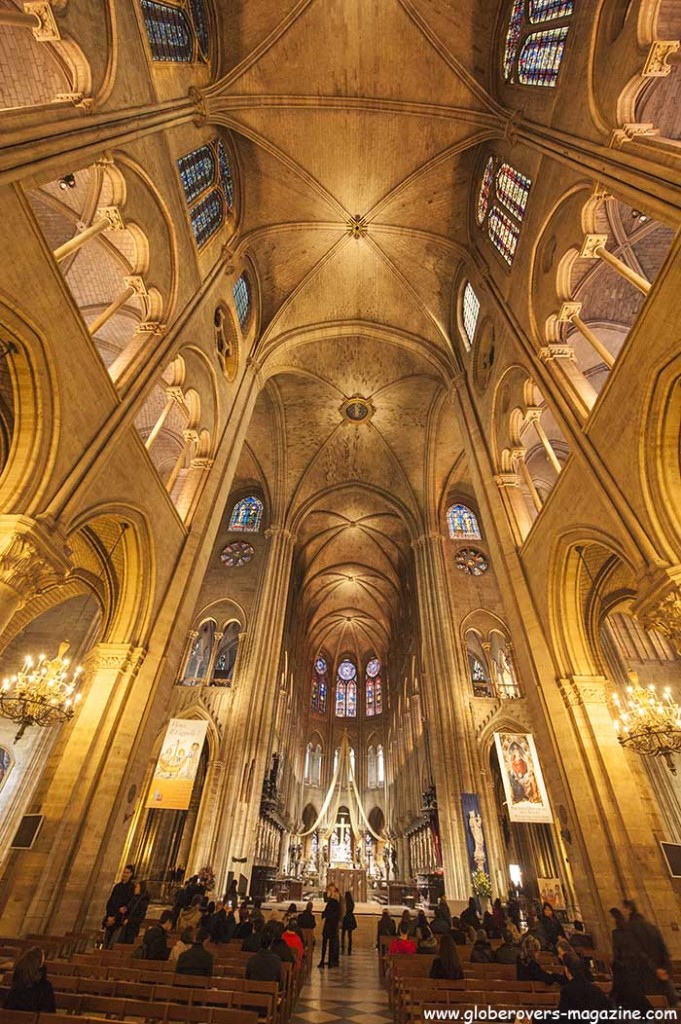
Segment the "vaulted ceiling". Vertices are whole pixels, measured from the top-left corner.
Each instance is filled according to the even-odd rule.
[[[274,517],[296,527],[305,620],[311,647],[335,653],[349,649],[386,655],[401,599],[400,569],[409,555],[409,540],[424,528],[433,528],[449,475],[463,448],[446,392],[455,367],[452,292],[468,247],[472,180],[485,142],[501,134],[500,110],[484,88],[499,3],[438,0],[252,0],[238,5],[222,41],[226,73],[205,95],[210,119],[232,130],[241,184],[240,224],[233,248],[251,259],[258,276],[261,328],[255,352],[267,380],[250,428],[239,475],[266,481]],[[360,423],[347,419],[344,406],[353,395],[367,400],[370,414]]]

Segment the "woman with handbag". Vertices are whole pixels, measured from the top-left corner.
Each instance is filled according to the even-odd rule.
[[[347,933],[347,955],[352,955],[352,938],[353,932],[357,927],[357,922],[354,912],[355,904],[351,893],[347,891],[344,898],[345,908],[345,912],[342,920],[341,943],[341,951],[345,953],[346,935]]]

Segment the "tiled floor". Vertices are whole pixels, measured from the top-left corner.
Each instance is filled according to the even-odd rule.
[[[357,949],[350,957],[341,955],[339,968],[319,968],[312,966],[310,979],[303,986],[292,1020],[292,1024],[393,1024],[385,990],[381,987],[378,976],[377,956],[375,950]]]

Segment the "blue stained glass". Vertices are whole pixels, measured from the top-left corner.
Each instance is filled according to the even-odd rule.
[[[224,206],[220,190],[213,190],[203,199],[198,202],[190,211],[190,218],[197,245],[201,246],[221,227],[224,220]]]
[[[518,59],[518,79],[521,84],[548,87],[555,87],[569,29],[565,26],[546,30],[530,34],[524,43]]]
[[[248,284],[244,275],[241,275],[233,287],[233,292],[238,318],[242,329],[247,322],[250,310],[250,298]]]
[[[182,157],[177,161],[186,201],[189,205],[203,192],[214,183],[216,176],[216,169],[214,153],[210,146],[204,145]]]
[[[341,679],[348,680],[355,678],[357,673],[355,665],[350,661],[346,659],[338,666],[338,674]]]
[[[528,197],[531,184],[531,180],[516,170],[507,163],[503,163],[497,172],[496,181],[496,192],[498,197],[518,220],[522,220]]]
[[[473,512],[466,506],[462,504],[455,504],[450,507],[447,512],[447,519],[450,539],[481,539],[481,534],[477,518]]]
[[[140,0],[141,7],[153,61],[189,62],[193,61],[194,41],[191,26],[184,12],[178,8],[151,0]]]
[[[233,531],[248,532],[258,532],[261,525],[264,507],[262,502],[256,496],[247,496],[236,503],[232,511],[229,524],[229,530]]]
[[[325,680],[321,680],[319,684],[318,702],[319,712],[322,715],[326,713],[326,707],[327,685]]]
[[[327,682],[327,666],[326,661],[321,657],[315,659],[311,698],[311,712],[321,715],[326,714]]]
[[[529,18],[530,22],[535,23],[571,16],[573,12],[573,0],[529,0]]]
[[[506,37],[503,64],[503,71],[506,81],[511,78],[514,63],[522,32],[522,26],[525,0],[514,0],[509,20],[509,24]]]
[[[490,213],[488,224],[488,233],[491,241],[509,265],[512,264],[518,242],[519,228],[501,211],[495,206]]]
[[[366,716],[374,716],[374,693],[372,680],[368,679],[366,683]]]
[[[336,686],[336,709],[335,711],[336,717],[346,717],[346,683],[338,679]]]
[[[366,673],[369,677],[374,678],[379,674],[381,666],[379,659],[373,659],[368,662],[366,669]]]
[[[346,710],[346,717],[356,717],[357,713],[357,685],[355,680],[352,680],[347,683]]]
[[[233,210],[234,200],[234,194],[233,181],[231,169],[225,148],[223,142],[218,142],[218,157],[220,173],[220,180],[224,194],[226,203],[229,210]]]
[[[203,57],[207,57],[209,49],[209,38],[208,21],[203,0],[189,0],[189,6],[196,34]]]
[[[493,180],[494,163],[494,159],[491,155],[488,159],[481,182],[477,205],[477,209],[476,213],[479,224],[482,224],[486,216],[489,203],[490,192]]]

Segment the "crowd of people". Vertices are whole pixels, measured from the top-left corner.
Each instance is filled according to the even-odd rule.
[[[406,909],[397,923],[385,909],[377,927],[377,945],[382,937],[389,936],[388,954],[416,955],[436,953],[430,972],[431,978],[460,979],[464,976],[457,946],[470,946],[470,963],[498,963],[516,965],[516,979],[560,986],[559,1010],[604,1010],[614,1007],[629,1010],[651,1010],[649,995],[664,995],[671,1007],[679,1003],[671,975],[671,962],[668,950],[660,931],[639,913],[633,900],[625,900],[621,910],[613,908],[610,912],[615,924],[612,934],[613,955],[612,968],[613,981],[609,997],[594,981],[591,960],[580,951],[591,948],[592,940],[585,932],[582,922],[575,920],[569,940],[562,923],[549,902],[530,911],[522,929],[519,906],[510,901],[505,908],[497,898],[491,910],[481,917],[473,897],[460,916],[452,916],[447,900],[441,897],[430,922],[422,909],[414,915]],[[542,951],[554,954],[561,969],[547,970],[538,957]],[[492,946],[492,939],[502,940]]]
[[[441,897],[430,920],[425,911],[404,911],[398,922],[385,909],[378,923],[377,940],[389,936],[388,953],[402,955],[432,954],[431,978],[456,980],[464,977],[458,947],[469,946],[469,962],[515,964],[516,979],[560,987],[559,1010],[606,1010],[612,1007],[643,1011],[651,1008],[650,995],[664,995],[671,1007],[678,1002],[671,975],[672,963],[661,932],[638,912],[635,902],[625,899],[622,908],[612,908],[612,985],[609,997],[594,981],[588,951],[593,943],[579,920],[574,922],[570,937],[549,902],[530,911],[522,923],[519,904],[511,899],[505,907],[499,899],[481,917],[473,897],[459,916],[453,916],[445,898]],[[241,939],[243,950],[253,953],[245,968],[247,979],[282,982],[282,963],[301,964],[317,925],[312,901],[300,913],[293,902],[282,916],[274,911],[266,922],[260,900],[239,899],[234,881],[221,901],[210,900],[196,875],[177,890],[174,905],[161,913],[159,921],[149,926],[131,955],[134,959],[174,961],[176,973],[212,977],[215,957],[206,947]],[[135,880],[133,865],[128,865],[111,892],[103,920],[103,946],[108,949],[115,943],[136,944],[150,902],[146,883]],[[47,977],[43,952],[35,946],[21,954],[15,964],[11,988],[2,1005],[8,1009],[55,1013],[54,991]],[[324,895],[320,967],[338,967],[340,952],[352,955],[352,938],[357,926],[353,896],[329,885]],[[552,953],[558,962],[549,967],[541,952]],[[181,933],[172,946],[167,942],[171,933]]]

